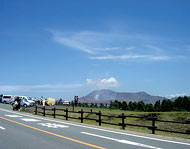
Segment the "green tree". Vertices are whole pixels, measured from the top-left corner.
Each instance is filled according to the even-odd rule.
[[[137,104],[137,110],[141,111],[145,111],[145,105],[143,101],[139,101]]]
[[[90,107],[94,108],[94,103],[91,103]]]
[[[173,106],[174,106],[174,110],[181,111],[179,110],[183,110],[183,97],[177,97],[179,98],[175,99]]]
[[[154,109],[156,112],[160,112],[161,110],[161,104],[159,99],[158,101],[156,101],[154,105]]]
[[[117,109],[121,109],[121,107],[122,103],[120,101],[116,100],[112,103],[112,107]]]
[[[100,108],[105,108],[104,104],[102,102],[100,105]]]
[[[161,111],[165,112],[166,111],[172,111],[173,109],[173,102],[172,101],[168,99],[164,99],[161,104]]]
[[[119,100],[118,102],[118,106],[117,104],[118,109],[121,109],[122,105],[122,104]]]
[[[84,103],[84,107],[89,107],[88,104],[89,103]]]
[[[128,105],[129,110],[134,111],[137,109],[137,103],[135,102],[130,101]]]
[[[187,111],[190,111],[190,98],[189,98],[186,96],[185,95],[183,99],[182,102],[183,100],[182,106],[183,104],[183,109]]]
[[[117,108],[118,100],[115,100],[112,104],[112,108]]]
[[[94,106],[96,109],[98,107],[97,103],[95,103]]]
[[[153,112],[154,110],[153,104],[151,103],[147,104],[145,106],[145,111],[148,112]]]
[[[121,109],[123,110],[127,110],[128,109],[127,102],[125,101],[123,101],[121,105]]]

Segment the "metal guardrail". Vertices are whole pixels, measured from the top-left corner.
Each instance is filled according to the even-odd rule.
[[[134,116],[124,115],[124,113],[123,113],[120,115],[116,116],[106,115],[101,113],[101,111],[97,112],[92,112],[92,109],[91,112],[87,111],[83,111],[83,109],[82,109],[79,111],[69,111],[68,108],[64,109],[57,108],[55,107],[51,108],[47,108],[42,106],[37,106],[36,104],[35,109],[35,111],[34,111],[36,115],[40,112],[43,116],[50,115],[56,118],[56,116],[62,116],[66,118],[66,120],[71,119],[79,119],[83,124],[84,120],[91,120],[97,122],[101,127],[101,124],[105,124],[112,125],[121,126],[123,130],[124,130],[126,126],[142,127],[150,129],[152,132],[152,134],[155,134],[155,131],[161,131],[174,133],[189,134],[190,134],[190,131],[188,130],[184,131],[186,132],[168,130],[162,129],[157,128],[156,123],[157,122],[171,123],[180,124],[190,124],[190,120],[188,120],[184,122],[175,121],[163,120],[158,120],[157,117],[152,117]],[[153,122],[151,126],[136,124],[125,123],[125,119],[128,118],[138,118]],[[121,119],[121,123],[114,123],[103,121],[102,116],[105,117],[112,118],[116,118]],[[84,113],[97,115],[98,119],[84,117]],[[69,113],[74,113],[79,114],[79,117],[75,117],[69,116]],[[64,114],[57,114],[56,111],[62,111],[66,113]],[[51,111],[54,113],[46,113],[46,111]],[[42,109],[42,111],[38,111],[38,109]]]

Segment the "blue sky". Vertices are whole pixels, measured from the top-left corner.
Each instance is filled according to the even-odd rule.
[[[172,97],[176,95],[190,95],[190,0],[161,0],[157,1],[149,0],[97,0],[93,1],[87,0],[31,0],[0,0],[0,48],[1,56],[0,69],[0,93],[19,95],[25,95],[37,97],[41,96],[48,97],[62,98],[66,100],[72,100],[75,95],[82,96],[96,89],[111,89],[117,91],[135,92],[144,91],[154,95],[159,95],[168,97]]]

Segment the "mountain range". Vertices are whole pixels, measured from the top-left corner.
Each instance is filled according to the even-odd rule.
[[[129,102],[131,101],[135,102],[142,101],[145,103],[154,103],[158,100],[162,101],[162,100],[166,98],[159,96],[154,96],[149,94],[145,92],[138,92],[134,93],[126,92],[118,92],[111,90],[104,89],[102,90],[96,90],[92,92],[87,95],[80,98],[79,97],[79,102],[82,103],[110,103],[112,101],[116,100],[121,101],[125,101]]]

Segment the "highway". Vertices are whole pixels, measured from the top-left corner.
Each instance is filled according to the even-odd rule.
[[[102,127],[98,127],[86,125],[83,125],[79,123],[74,123],[67,121],[58,120],[29,114],[21,112],[12,111],[10,106],[6,105],[0,104],[0,149],[32,149],[37,148],[46,149],[50,149],[54,148],[59,149],[83,149],[92,148],[105,149],[103,148],[112,149],[137,149],[141,148],[160,149],[190,149],[190,141],[186,142],[179,141],[166,139],[162,139],[150,136],[144,135],[133,134],[123,131],[119,131],[115,129],[110,130]]]

